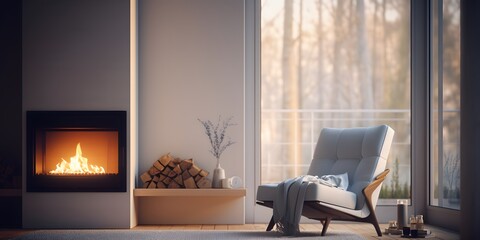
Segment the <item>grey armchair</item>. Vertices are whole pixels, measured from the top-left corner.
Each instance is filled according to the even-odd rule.
[[[308,171],[308,175],[321,176],[348,173],[349,185],[347,191],[317,183],[308,185],[305,196],[302,215],[308,218],[321,221],[323,227],[321,235],[325,235],[331,220],[353,221],[370,223],[374,226],[378,236],[383,236],[375,214],[375,210],[382,183],[389,171],[386,167],[387,159],[393,139],[394,131],[386,125],[372,127],[360,128],[324,128],[319,137],[311,164]],[[257,187],[257,204],[272,208],[276,197],[276,184],[268,184]],[[272,217],[266,231],[271,230],[275,224]]]

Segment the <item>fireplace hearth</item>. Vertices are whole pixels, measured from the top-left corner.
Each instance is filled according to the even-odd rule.
[[[26,168],[27,192],[126,192],[126,111],[27,111],[27,161]]]

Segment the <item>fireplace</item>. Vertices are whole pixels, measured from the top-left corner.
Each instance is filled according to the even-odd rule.
[[[126,111],[27,111],[27,155],[26,170],[27,192],[126,192]]]

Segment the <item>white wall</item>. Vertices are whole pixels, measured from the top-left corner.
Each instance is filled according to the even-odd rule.
[[[129,96],[130,74],[129,70],[130,58],[130,0],[46,0],[42,1],[23,0],[23,117],[25,127],[25,111],[34,110],[129,110]],[[130,197],[131,187],[127,185],[127,192],[123,193],[25,193],[25,177],[23,178],[23,227],[28,228],[60,228],[64,227],[75,228],[130,228]],[[23,166],[25,166],[25,141],[23,142]],[[129,170],[126,176],[130,176]]]
[[[160,156],[169,152],[181,158],[193,158],[199,166],[213,174],[216,162],[215,158],[208,152],[210,145],[202,127],[196,118],[216,120],[220,114],[224,117],[232,116],[238,125],[228,129],[228,134],[236,143],[225,151],[221,158],[221,166],[225,169],[227,177],[236,176],[244,177],[244,32],[244,2],[236,0],[178,0],[174,1],[164,0],[139,0],[139,173],[146,171]]]

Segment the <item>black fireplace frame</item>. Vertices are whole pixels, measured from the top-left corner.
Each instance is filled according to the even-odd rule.
[[[26,142],[26,192],[126,192],[127,179],[126,175],[127,169],[126,146],[126,126],[127,118],[126,111],[27,111]],[[37,134],[44,134],[49,130],[99,131],[118,131],[118,174],[97,175],[87,176],[66,176],[44,175],[37,175],[35,169],[35,158],[36,140]]]

